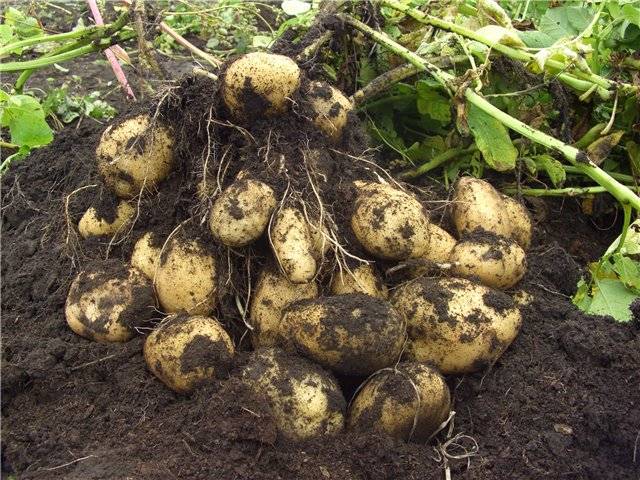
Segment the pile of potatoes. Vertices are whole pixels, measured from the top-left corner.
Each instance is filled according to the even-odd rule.
[[[524,275],[533,226],[525,208],[484,181],[464,176],[456,184],[451,209],[456,236],[432,222],[422,200],[398,184],[361,180],[352,183],[353,203],[347,228],[365,257],[329,272],[327,258],[336,247],[335,225],[313,220],[296,204],[283,203],[267,180],[243,172],[213,198],[198,236],[177,229],[166,238],[150,231],[136,238],[128,265],[121,265],[115,278],[112,268],[93,267],[77,274],[66,303],[66,319],[74,333],[98,342],[127,342],[137,334],[146,334],[143,352],[149,370],[170,389],[186,395],[207,380],[235,375],[270,405],[281,434],[293,440],[338,433],[346,428],[387,434],[402,440],[428,441],[450,418],[451,396],[444,376],[471,373],[492,366],[518,334],[522,319],[518,306],[505,291],[513,288]],[[315,113],[300,120],[314,123],[331,145],[339,142],[352,110],[352,102],[336,89],[321,82],[305,82],[298,66],[286,56],[251,52],[227,65],[219,90],[229,119],[249,126],[256,113],[273,118],[293,109],[293,96],[304,96]],[[115,235],[136,221],[136,197],[154,193],[175,167],[173,128],[143,114],[106,128],[95,154],[104,183],[121,200],[109,222],[90,208],[79,221],[78,230],[83,238]],[[221,247],[241,251],[265,238],[273,259],[251,279],[250,300],[243,314],[253,351],[246,362],[233,368],[237,348],[227,328],[236,319],[218,318],[223,295]],[[391,265],[405,269],[409,279],[397,285],[386,281],[379,268]],[[347,403],[339,382],[342,378],[361,383]]]

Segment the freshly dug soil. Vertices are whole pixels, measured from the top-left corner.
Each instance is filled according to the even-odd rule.
[[[263,399],[256,399],[234,378],[208,384],[188,398],[171,392],[147,370],[142,355],[143,335],[125,344],[97,344],[73,334],[65,324],[64,304],[71,281],[79,269],[98,258],[128,259],[133,241],[142,233],[137,227],[129,238],[114,246],[103,240],[80,241],[68,232],[64,207],[72,221],[107,192],[98,186],[79,191],[68,203],[65,196],[84,185],[100,185],[95,168],[94,151],[100,126],[87,124],[61,133],[50,147],[37,151],[2,178],[2,422],[2,474],[15,473],[21,479],[154,479],[158,478],[221,479],[443,479],[442,451],[434,445],[410,444],[371,434],[348,433],[291,445],[277,434],[275,424]],[[584,260],[596,258],[615,235],[615,230],[603,233],[580,214],[575,203],[546,202],[547,216],[537,226],[523,287],[536,297],[526,310],[521,334],[494,367],[479,374],[447,378],[454,397],[455,423],[452,435],[464,434],[445,448],[453,479],[637,479],[640,474],[640,328],[637,322],[622,326],[606,318],[587,316],[573,308],[569,300]],[[140,224],[164,234],[190,215],[195,183],[184,184],[184,171],[169,177],[141,214]],[[358,382],[340,379],[348,399]],[[467,459],[455,460],[456,456],[473,451],[475,441],[479,453]],[[222,320],[238,339],[237,322]],[[152,204],[164,215],[150,215]],[[444,432],[437,440],[441,446],[446,440]],[[180,108],[190,109],[188,98]]]

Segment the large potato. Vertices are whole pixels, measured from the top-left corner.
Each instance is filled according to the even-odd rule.
[[[386,369],[375,374],[362,386],[349,406],[347,426],[351,429],[383,433],[404,440],[427,441],[431,436],[449,416],[451,404],[449,389],[443,377],[433,368],[425,364],[416,362],[403,362],[393,369]]]
[[[144,346],[144,357],[148,367],[154,375],[170,388],[175,391],[185,393],[192,391],[197,385],[205,381],[216,377],[220,378],[227,373],[232,358],[234,354],[234,346],[229,336],[220,323],[212,318],[201,316],[174,315],[168,318],[147,337]]]
[[[209,225],[214,237],[222,243],[231,247],[241,247],[254,242],[261,236],[268,224],[272,213],[276,205],[276,200],[273,190],[266,184],[256,180],[243,178],[237,180],[217,198],[213,205],[209,219]]]
[[[113,218],[104,218],[99,216],[95,207],[90,207],[81,218],[78,224],[78,231],[83,238],[87,238],[93,236],[111,236],[121,231],[133,218],[135,214],[135,208],[128,202],[122,201],[118,203]]]
[[[503,204],[512,227],[511,236],[525,251],[529,249],[533,233],[533,225],[528,210],[523,205],[512,198],[505,195],[502,195]]]
[[[131,265],[139,270],[153,281],[160,256],[162,244],[157,242],[156,235],[152,232],[147,232],[138,239],[134,246],[130,261]]]
[[[269,402],[280,433],[286,437],[297,440],[338,433],[343,429],[346,403],[338,384],[332,375],[320,367],[304,359],[275,348],[258,350],[253,353],[250,360],[242,372],[242,380],[259,396],[265,396]]]
[[[188,240],[181,237],[174,237],[166,245],[160,258],[160,263],[156,270],[154,279],[156,292],[161,306],[168,314],[182,311],[192,315],[206,315],[211,312],[217,302],[217,288],[216,265],[215,259],[198,240]]]
[[[462,236],[478,230],[482,230],[506,237],[511,237],[512,226],[499,192],[489,182],[471,177],[463,177],[456,184],[453,200],[453,218],[458,234]]]
[[[273,269],[265,269],[260,274],[250,304],[250,322],[254,329],[252,333],[252,342],[255,348],[273,346],[280,342],[280,325],[284,309],[290,304],[299,300],[317,298],[319,290],[317,284],[313,282],[302,284],[295,284],[289,281],[280,271]]]
[[[300,70],[296,63],[286,56],[261,52],[253,52],[242,56],[235,60],[229,65],[224,74],[222,86],[222,95],[225,105],[236,119],[258,118],[263,115],[272,116],[283,112],[288,109],[292,97],[300,85]]]
[[[423,278],[404,285],[396,290],[391,300],[396,309],[407,318],[407,328],[409,339],[406,351],[406,358],[421,362],[430,362],[444,374],[455,374],[470,373],[487,367],[495,362],[517,336],[522,321],[520,313],[509,296],[501,292],[465,279],[451,278]]]
[[[135,327],[143,325],[154,315],[155,301],[151,282],[136,269],[110,262],[103,269],[81,271],[73,281],[65,304],[65,314],[68,325],[75,333],[89,339],[101,342],[127,342],[135,335]]]
[[[448,263],[450,260],[450,256],[457,242],[453,236],[436,224],[430,223],[429,226],[430,235],[429,242],[429,247],[423,258],[435,263]]]
[[[347,123],[348,117],[348,113],[353,107],[350,100],[346,97],[337,89],[324,82],[315,81],[310,83],[309,88],[309,98],[314,114],[313,120],[315,125],[327,136],[335,142],[339,141],[342,135],[343,130]]]
[[[339,295],[351,293],[361,293],[384,299],[388,298],[388,289],[372,265],[368,264],[361,264],[350,271],[340,270],[335,273],[331,283],[330,290],[333,295]]]
[[[290,207],[284,207],[276,213],[274,224],[271,230],[271,241],[276,259],[288,279],[294,283],[307,283],[313,279],[317,271],[317,263],[314,249],[314,245],[309,226],[304,216],[300,210]]]
[[[142,192],[143,187],[150,190],[154,187],[169,174],[173,161],[173,135],[167,127],[157,124],[150,128],[150,118],[146,115],[139,115],[108,127],[103,134],[96,150],[99,170],[105,182],[119,197],[128,198],[133,197]]]
[[[458,243],[451,254],[452,270],[455,275],[466,277],[477,277],[482,284],[499,289],[511,288],[521,280],[526,270],[526,260],[524,251],[514,240],[483,233],[479,235],[472,235]]]
[[[430,235],[429,222],[422,205],[410,194],[384,184],[358,182],[356,186],[358,193],[353,214],[351,220],[352,229],[358,240],[368,252],[380,258],[392,260],[401,260],[421,257],[426,253],[429,247]]]
[[[339,373],[350,375],[367,375],[379,369],[392,365],[399,359],[406,337],[405,320],[387,301],[364,294],[347,294],[311,300],[300,301],[292,305],[286,310],[282,320],[282,333],[298,352],[319,364]]]

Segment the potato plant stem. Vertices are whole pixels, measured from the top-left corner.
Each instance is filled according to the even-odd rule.
[[[456,148],[452,148],[435,156],[429,161],[414,169],[402,172],[399,177],[405,179],[410,178],[414,178],[424,174],[461,155],[472,153],[477,150],[477,146],[473,145],[466,148],[460,147]]]
[[[549,189],[521,188],[511,187],[502,189],[503,192],[509,194],[515,194],[517,193],[526,196],[538,197],[545,196],[553,196],[557,197],[566,196],[570,197],[605,193],[608,191],[604,187],[598,186],[593,186],[589,187],[569,187],[557,189]],[[627,187],[639,191],[640,191],[640,187]],[[628,205],[623,208],[629,209]]]
[[[607,172],[611,177],[621,182],[628,184],[633,184],[635,180],[633,176],[625,174],[612,172]],[[563,169],[564,169],[566,173],[577,174],[583,174],[583,171],[579,168],[569,165],[563,165]]]
[[[622,205],[631,205],[640,212],[640,198],[627,187],[617,181],[591,161],[585,153],[520,121],[497,108],[471,89],[464,87],[463,94],[467,101],[498,120],[506,126],[535,142],[561,153],[569,162],[611,193]],[[453,91],[457,90],[456,77],[440,69],[394,41],[384,33],[375,30],[354,18],[343,14],[337,16],[345,23],[360,31],[379,44],[387,48],[422,70],[429,73],[446,88]]]

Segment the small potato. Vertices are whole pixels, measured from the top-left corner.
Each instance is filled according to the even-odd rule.
[[[199,241],[176,237],[171,239],[165,247],[160,258],[160,263],[154,277],[156,292],[161,306],[168,314],[182,311],[192,315],[206,315],[211,312],[217,301],[216,263],[214,258]]]
[[[102,218],[98,218],[98,214],[95,207],[90,207],[81,218],[78,224],[78,231],[83,238],[95,236],[112,236],[121,231],[133,218],[135,214],[135,208],[129,202],[120,201],[117,206],[113,219]]]
[[[114,191],[117,196],[124,198],[131,198],[141,193],[142,189],[151,189],[168,176],[173,164],[173,147],[174,139],[170,130],[166,127],[158,124],[150,128],[150,118],[146,115],[139,115],[108,127],[104,132],[98,145],[96,152],[98,163],[98,168],[106,184]]]
[[[314,253],[314,246],[308,223],[300,210],[290,207],[285,207],[276,213],[274,224],[271,230],[271,242],[276,259],[289,280],[294,283],[307,283],[313,279],[317,271],[317,263]]]
[[[339,373],[349,375],[367,375],[377,370],[394,364],[400,356],[406,335],[404,318],[386,301],[363,294],[347,294],[311,300],[300,301],[292,305],[285,311],[282,321],[282,333],[293,345],[298,352],[319,364]]]
[[[458,276],[469,277],[477,277],[480,283],[498,289],[507,289],[512,287],[520,281],[526,272],[526,255],[523,249],[513,240],[495,236],[484,233],[474,234],[460,241],[455,247],[451,255],[451,261],[453,265],[453,273]]]
[[[529,249],[533,233],[533,225],[528,210],[520,203],[514,199],[505,195],[502,195],[503,204],[507,215],[508,216],[512,227],[511,236],[525,251]]]
[[[342,135],[343,130],[347,123],[348,113],[353,107],[350,100],[346,97],[337,89],[324,82],[315,81],[310,83],[309,90],[309,96],[312,108],[315,115],[313,119],[315,125],[327,136],[335,142],[339,141]]]
[[[349,429],[382,433],[404,440],[427,441],[431,436],[449,416],[451,402],[449,389],[443,377],[433,368],[425,364],[416,362],[403,362],[393,369],[385,369],[375,374],[362,386],[349,406],[347,425]]]
[[[435,263],[448,263],[450,260],[450,256],[457,242],[453,236],[437,225],[431,223],[429,224],[430,236],[429,247],[423,258]]]
[[[134,246],[130,261],[131,265],[139,270],[143,273],[150,279],[153,280],[156,270],[161,252],[162,244],[158,244],[155,239],[155,234],[152,232],[148,232],[138,239],[138,240]]]
[[[135,327],[143,325],[153,316],[155,303],[151,282],[139,271],[114,262],[108,262],[104,268],[80,272],[71,284],[65,307],[65,314],[68,325],[76,334],[98,342],[127,342],[135,335]]]
[[[314,298],[318,296],[319,290],[316,283],[296,284],[290,282],[279,270],[271,269],[265,269],[259,275],[256,287],[251,299],[250,310],[250,322],[254,329],[252,333],[252,343],[255,348],[273,346],[279,343],[280,333],[280,325],[283,312],[291,303],[301,300]]]
[[[465,279],[451,278],[423,278],[404,285],[396,290],[391,300],[394,306],[407,320],[407,328],[409,339],[406,350],[406,357],[411,360],[432,363],[442,374],[456,374],[471,373],[482,369],[494,363],[517,336],[522,320],[520,313],[509,296],[501,292]]]
[[[384,184],[367,183],[357,182],[356,187],[359,191],[351,221],[352,229],[358,240],[367,251],[377,257],[392,260],[402,260],[421,257],[428,251],[430,234],[429,222],[422,205],[410,194]]]
[[[262,182],[251,179],[238,179],[217,198],[213,205],[209,219],[209,225],[214,237],[222,243],[231,247],[241,247],[252,243],[260,237],[268,225],[271,215],[276,205],[276,199],[272,188]]]
[[[286,56],[261,52],[253,52],[242,56],[232,62],[228,67],[224,75],[222,86],[222,95],[224,103],[235,118],[241,120],[260,117],[264,115],[271,116],[282,113],[288,109],[291,98],[300,86],[300,69],[294,61]]]
[[[150,371],[167,386],[176,392],[187,393],[191,391],[199,384],[209,379],[220,378],[227,373],[234,353],[234,346],[229,336],[220,323],[215,319],[203,316],[195,316],[175,315],[169,317],[147,337],[144,346],[144,357]]]
[[[388,298],[388,289],[372,265],[366,264],[362,264],[350,270],[352,272],[342,271],[337,271],[334,276],[330,287],[332,295],[339,295],[351,293],[361,293],[383,299]]]
[[[288,439],[299,440],[338,433],[344,429],[344,414],[346,407],[346,402],[336,380],[331,374],[320,367],[304,359],[275,348],[255,350],[242,373],[242,380],[259,396],[265,396],[270,404],[279,432]]]
[[[511,237],[512,226],[499,193],[491,184],[485,181],[471,177],[463,177],[458,182],[455,188],[453,200],[453,218],[458,234],[462,236],[478,230],[482,230],[506,237]]]

